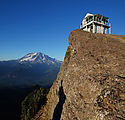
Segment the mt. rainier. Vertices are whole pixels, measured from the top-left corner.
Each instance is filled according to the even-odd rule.
[[[4,61],[0,61],[0,86],[23,86],[28,86],[36,84],[42,85],[44,87],[50,87],[55,79],[56,79],[56,76],[60,68],[60,66],[62,62],[53,58],[49,57],[49,56],[39,52],[37,53],[30,53],[19,59],[15,60]]]
[[[34,63],[45,63],[49,65],[50,64],[58,64],[59,63],[60,65],[61,61],[59,61],[53,58],[49,57],[49,56],[39,52],[37,53],[30,53],[26,55],[20,59],[19,58],[19,63],[27,63],[25,62]]]

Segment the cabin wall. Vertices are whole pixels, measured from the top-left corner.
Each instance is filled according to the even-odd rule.
[[[90,27],[89,25],[88,30],[90,33]]]
[[[107,34],[107,28],[103,26],[95,24],[93,24],[93,29],[91,31],[91,25],[87,27],[87,26],[82,29],[85,31],[91,32],[92,31],[94,33],[98,33]]]
[[[100,25],[97,25],[97,33],[102,33],[102,29]]]
[[[82,29],[89,32],[98,33],[107,34],[107,28],[108,30],[109,21],[108,23],[106,19],[109,19],[107,18],[98,16],[94,16],[94,14],[92,17],[92,13],[90,17],[90,15],[86,16],[85,17],[83,20],[81,26],[82,24]],[[91,26],[92,24],[93,28]]]
[[[98,33],[107,34],[107,27],[104,26],[100,24],[94,23],[96,22],[91,22],[90,24],[85,26],[83,29],[85,31],[91,32],[94,33]],[[85,18],[82,22],[82,25],[84,22],[84,26],[86,22]],[[93,28],[91,28],[92,25]]]
[[[97,25],[93,24],[93,33],[94,33],[98,32],[96,30],[96,26]]]

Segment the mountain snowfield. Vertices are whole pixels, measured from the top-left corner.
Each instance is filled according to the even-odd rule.
[[[49,56],[39,52],[35,53],[30,53],[26,55],[20,59],[19,58],[19,63],[23,63],[27,62],[34,63],[45,63],[49,65],[50,64],[54,64],[61,63],[61,61],[57,60],[54,58],[49,57]]]

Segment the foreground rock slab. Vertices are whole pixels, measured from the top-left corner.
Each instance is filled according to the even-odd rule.
[[[41,109],[35,117],[35,120],[125,120],[125,41],[125,36],[121,36],[119,40],[117,35],[112,35],[96,34],[90,33],[80,30],[75,30],[70,33],[69,39],[69,46],[66,53],[64,61],[61,66],[60,71],[57,78],[54,83],[47,97],[48,100],[45,106],[41,108]]]

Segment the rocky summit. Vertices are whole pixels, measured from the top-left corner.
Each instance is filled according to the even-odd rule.
[[[65,55],[64,61],[61,66],[60,71],[58,74],[57,78],[53,84],[47,97],[47,102],[45,106],[41,108],[41,109],[35,117],[35,120],[125,120],[125,36],[113,35],[95,34],[83,31],[84,30],[75,30],[70,33],[69,39],[69,45],[67,51]]]

